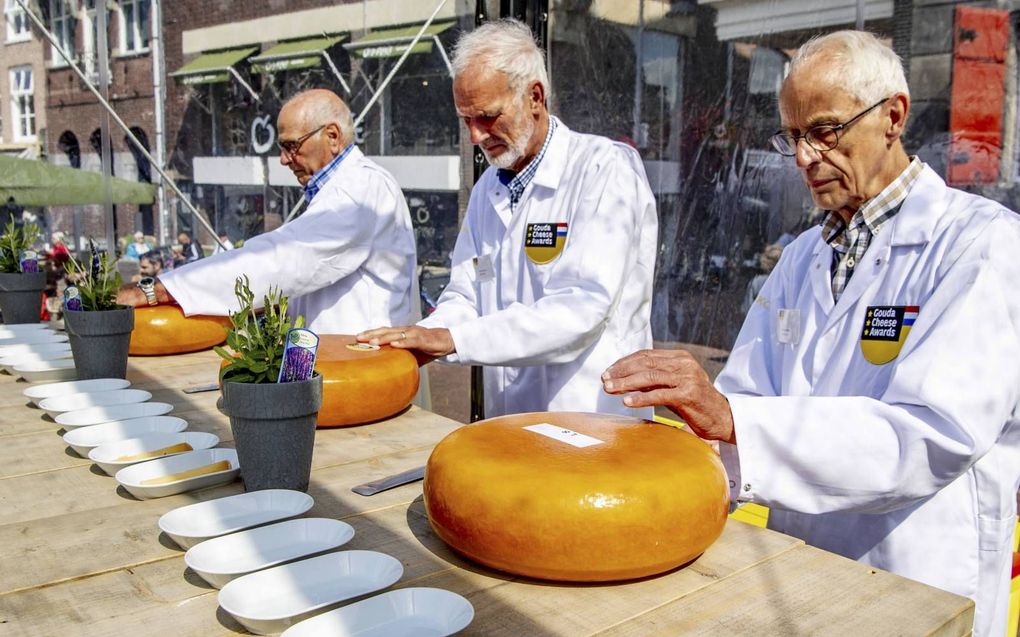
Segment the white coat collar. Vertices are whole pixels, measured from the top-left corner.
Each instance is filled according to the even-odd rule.
[[[944,181],[926,164],[919,176],[890,224],[890,245],[894,247],[929,243],[932,237],[939,218],[944,214],[947,200],[946,195],[948,188]]]
[[[539,165],[532,182],[534,185],[555,189],[559,184],[567,163],[569,148],[569,139],[570,131],[562,121],[556,118],[557,125],[543,159]],[[555,118],[550,114],[550,119]]]

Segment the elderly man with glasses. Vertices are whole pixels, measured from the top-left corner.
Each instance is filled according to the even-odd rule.
[[[186,314],[222,315],[235,308],[234,281],[240,274],[248,274],[256,300],[275,286],[290,297],[290,312],[304,315],[309,328],[320,333],[357,333],[373,325],[404,325],[412,315],[412,279],[416,270],[415,240],[406,201],[392,175],[363,155],[354,143],[354,128],[350,110],[334,92],[317,89],[299,93],[282,106],[278,119],[280,163],[290,168],[303,188],[308,207],[301,216],[275,230],[247,240],[242,248],[224,252],[160,275],[158,279],[143,279],[137,288],[126,286],[118,296],[119,302],[134,305],[178,302]]]
[[[793,58],[778,101],[783,129],[771,139],[777,151],[794,159],[817,205],[826,211],[822,225],[806,231],[787,247],[747,316],[724,369],[714,384],[688,353],[643,350],[617,362],[603,375],[604,388],[634,406],[665,405],[683,417],[696,435],[718,442],[729,475],[732,502],[756,502],[770,507],[769,526],[819,547],[976,600],[974,635],[1004,635],[1008,605],[1011,538],[1016,521],[1016,494],[1020,477],[1020,424],[1014,415],[1020,393],[1020,257],[1020,220],[994,201],[949,188],[929,166],[905,154],[901,141],[911,102],[899,57],[870,34],[845,30],[806,43]]]

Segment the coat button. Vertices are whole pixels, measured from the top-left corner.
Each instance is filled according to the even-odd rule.
[[[743,490],[748,493],[751,489],[752,488],[750,484],[749,483],[745,483],[743,486]]]

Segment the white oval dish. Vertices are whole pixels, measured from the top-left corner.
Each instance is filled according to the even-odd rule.
[[[94,407],[133,404],[145,402],[153,396],[150,392],[137,389],[123,389],[119,390],[91,392],[86,392],[48,398],[41,401],[38,406],[54,417],[60,413]]]
[[[114,477],[128,492],[140,499],[152,499],[226,483],[235,480],[239,473],[239,466],[236,450],[226,448],[216,448],[187,452],[179,455],[147,461],[124,468],[117,472]],[[159,484],[146,484],[150,480],[162,479],[175,474],[208,466],[222,461],[228,462],[227,468],[213,472]]]
[[[0,348],[15,345],[19,345],[45,343],[55,343],[68,341],[67,334],[58,333],[50,330],[32,330],[19,333],[6,337],[0,337]]]
[[[73,359],[60,359],[58,360],[44,361],[13,366],[12,374],[20,377],[32,383],[74,380],[78,377]]]
[[[82,457],[87,457],[92,449],[101,445],[117,441],[156,434],[181,432],[187,428],[188,423],[183,419],[171,416],[153,416],[124,420],[72,429],[63,435],[63,441]]]
[[[18,323],[12,324],[0,323],[0,337],[5,333],[18,333],[48,328],[48,323],[37,322],[39,323]]]
[[[119,470],[129,466],[154,459],[173,456],[190,451],[213,448],[219,441],[219,437],[214,434],[202,432],[185,432],[181,433],[154,433],[139,437],[108,442],[93,448],[88,452],[88,458],[97,464],[107,475],[114,476]],[[120,458],[162,450],[161,455],[145,458],[124,460]],[[186,445],[192,448],[171,452],[167,449],[177,445]]]
[[[54,360],[67,359],[72,358],[72,352],[68,345],[67,347],[54,351],[38,353],[34,352],[29,352],[0,357],[0,369],[8,373],[13,373],[14,366],[24,365]]]
[[[86,392],[109,391],[127,388],[131,385],[129,380],[115,378],[102,378],[49,384],[30,387],[24,390],[23,394],[34,404],[38,406],[39,402],[46,398]]]
[[[0,357],[7,357],[26,354],[40,354],[61,351],[59,352],[70,351],[70,345],[66,342],[59,342],[55,343],[40,343],[20,345],[10,345],[0,349]]]
[[[91,407],[62,413],[53,419],[66,428],[78,427],[148,416],[159,416],[170,412],[173,408],[172,404],[158,402],[121,405]]]
[[[220,592],[218,598],[220,606],[251,632],[259,634],[277,633],[298,622],[348,599],[386,588],[398,580],[404,571],[401,563],[391,556],[373,551],[352,550],[326,554],[248,574],[226,584]]]
[[[413,587],[386,592],[316,616],[298,623],[285,631],[281,637],[408,637],[415,636],[444,637],[455,634],[468,626],[474,617],[474,609],[470,602],[461,595],[441,589],[421,587]]]
[[[245,574],[335,549],[347,543],[354,535],[354,528],[342,521],[325,518],[299,518],[226,535],[202,542],[188,550],[185,555],[185,563],[208,583],[216,588],[221,588],[229,582]]]
[[[205,540],[244,529],[300,515],[310,509],[314,503],[313,497],[300,491],[279,489],[266,489],[192,504],[174,509],[161,516],[158,522],[159,528],[182,548],[187,549]]]

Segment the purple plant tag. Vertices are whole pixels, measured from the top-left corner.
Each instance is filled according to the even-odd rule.
[[[35,251],[29,250],[21,252],[20,259],[20,265],[22,273],[35,273],[39,272],[38,263],[38,255]]]
[[[278,378],[279,383],[302,381],[312,378],[314,371],[314,367],[319,338],[314,332],[303,328],[291,328],[287,334],[284,353]]]
[[[82,305],[80,293],[77,287],[72,285],[65,288],[64,295],[64,308],[68,311],[82,311]]]

